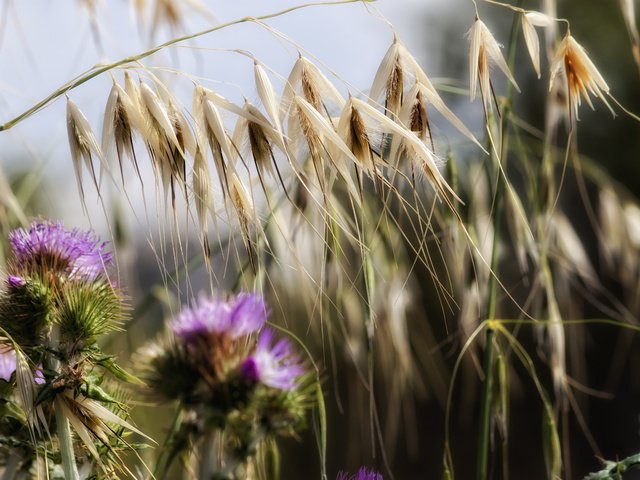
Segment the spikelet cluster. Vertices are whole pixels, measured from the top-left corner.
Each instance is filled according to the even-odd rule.
[[[433,107],[474,143],[479,144],[472,133],[448,108],[423,70],[400,42],[395,38],[377,73],[368,99],[350,95],[346,99],[314,63],[300,54],[289,75],[279,98],[267,71],[259,61],[254,60],[253,71],[260,105],[245,99],[244,104],[238,105],[202,85],[195,85],[191,110],[187,112],[156,77],[151,81],[136,78],[126,70],[122,85],[114,80],[106,105],[100,144],[80,109],[69,99],[67,103],[69,140],[80,191],[84,192],[83,172],[88,171],[95,187],[100,191],[103,166],[109,167],[112,178],[119,177],[125,189],[128,169],[133,168],[143,189],[146,183],[142,161],[146,156],[150,160],[157,188],[162,191],[166,206],[175,211],[177,201],[182,198],[186,205],[194,208],[204,249],[208,254],[210,219],[215,225],[222,214],[238,225],[251,267],[256,270],[259,239],[264,236],[257,206],[256,184],[269,204],[274,194],[283,197],[297,209],[296,193],[304,193],[320,210],[327,211],[337,192],[345,192],[354,204],[360,205],[367,181],[381,194],[384,189],[395,192],[396,171],[407,167],[427,181],[439,198],[449,202],[458,198],[439,171],[444,162],[436,153],[427,111]],[[376,102],[384,95],[385,109]],[[235,125],[230,129],[228,119],[234,117]],[[141,155],[141,144],[146,148],[146,155]],[[317,190],[320,197],[308,194]],[[214,204],[221,196],[222,204]]]

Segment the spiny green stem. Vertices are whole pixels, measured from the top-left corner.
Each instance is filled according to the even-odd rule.
[[[274,13],[253,17],[246,17],[225,23],[196,33],[183,36],[172,39],[148,50],[105,65],[97,65],[62,86],[45,98],[18,116],[0,126],[0,131],[7,130],[44,108],[51,102],[71,90],[104,73],[121,66],[134,63],[152,55],[167,47],[193,39],[232,26],[244,23],[266,20],[284,15],[294,11],[315,6],[336,5],[355,3],[371,3],[376,0],[341,0],[332,2],[314,2],[291,7]]]

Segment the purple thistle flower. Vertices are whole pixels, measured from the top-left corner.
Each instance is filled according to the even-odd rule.
[[[270,329],[266,329],[261,332],[254,352],[244,360],[240,367],[240,372],[243,377],[252,382],[258,382],[276,389],[291,390],[295,388],[297,378],[305,372],[299,362],[299,358],[292,352],[291,343],[285,339],[280,340],[272,346],[274,332]]]
[[[268,314],[266,304],[263,297],[259,294],[242,292],[237,295],[233,301],[230,319],[230,327],[233,331],[233,336],[237,337],[250,334],[260,329],[266,322]]]
[[[13,349],[1,347],[0,352],[0,378],[1,378],[8,382],[11,378],[11,376],[16,369],[16,363],[15,352]]]
[[[7,283],[10,288],[14,289],[19,288],[25,285],[26,283],[25,279],[19,276],[11,275],[10,274],[7,278]]]
[[[230,313],[230,306],[225,302],[218,299],[211,299],[201,296],[195,303],[194,307],[184,307],[169,323],[169,327],[176,336],[189,340],[196,335],[209,332],[220,332],[226,330],[229,321]]]
[[[361,467],[356,474],[351,476],[347,473],[343,472],[338,473],[336,480],[383,480],[383,476],[379,473],[373,470],[369,470],[365,467]]]
[[[92,281],[104,273],[106,268],[114,262],[111,252],[104,252],[108,242],[100,242],[92,231],[66,230],[61,222],[51,222],[39,220],[33,222],[29,230],[19,228],[9,233],[9,241],[15,255],[15,263],[18,268],[33,267],[56,269],[65,272],[70,276]]]
[[[191,308],[185,307],[180,312],[168,325],[176,336],[189,340],[199,334],[211,333],[228,334],[234,339],[255,332],[266,323],[267,314],[266,306],[262,297],[258,294],[242,293],[228,301],[201,296]]]

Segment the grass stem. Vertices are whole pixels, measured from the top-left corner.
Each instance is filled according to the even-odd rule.
[[[513,85],[509,83],[507,94],[507,99],[503,106],[500,124],[500,149],[499,154],[494,160],[500,164],[494,166],[496,182],[494,195],[494,203],[492,212],[493,238],[488,291],[488,307],[487,318],[490,322],[495,318],[497,293],[498,249],[502,219],[506,178],[502,180],[502,172],[504,172],[508,149],[508,121],[514,93]],[[478,444],[477,475],[477,480],[486,480],[488,476],[489,455],[491,435],[491,411],[493,383],[493,355],[495,330],[489,325],[485,331],[485,348],[483,364],[483,377]],[[520,15],[516,14],[513,19],[511,28],[508,58],[509,69],[513,71],[517,41],[517,37]],[[524,1],[520,0],[518,4],[519,8]],[[486,128],[491,129],[490,124]]]

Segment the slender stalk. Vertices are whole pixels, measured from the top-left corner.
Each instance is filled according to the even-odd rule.
[[[493,386],[493,376],[492,372],[493,360],[494,339],[495,331],[492,327],[488,326],[485,331],[485,348],[483,365],[484,379],[482,389],[482,400],[480,416],[480,430],[478,448],[478,461],[477,476],[478,480],[485,480],[487,479],[491,426],[491,394]]]
[[[495,319],[497,292],[498,247],[502,220],[502,209],[505,184],[507,180],[501,177],[505,172],[505,166],[508,148],[508,139],[507,135],[509,115],[514,92],[513,84],[508,83],[507,99],[502,110],[500,126],[500,147],[499,156],[494,160],[500,164],[495,166],[496,185],[494,195],[494,204],[492,213],[493,235],[491,262],[491,272],[489,278],[488,292],[489,292],[487,319],[491,321]],[[493,383],[493,356],[495,331],[489,322],[485,331],[485,348],[483,366],[483,372],[484,376],[482,390],[478,444],[477,471],[476,479],[481,480],[486,480],[488,476],[488,471],[491,429],[491,411]],[[508,57],[509,68],[512,69],[515,61],[515,55],[520,15],[514,15],[511,28]],[[519,0],[518,7],[522,5],[523,1]]]
[[[266,20],[284,15],[294,11],[315,6],[336,5],[355,3],[370,3],[376,0],[340,0],[332,2],[314,2],[291,7],[278,12],[254,17],[247,17],[224,23],[202,31],[172,39],[148,50],[122,59],[112,63],[102,65],[98,64],[62,86],[33,106],[13,119],[0,126],[0,131],[7,130],[44,108],[51,102],[71,90],[102,74],[120,66],[135,63],[158,52],[167,47],[193,39],[232,26],[244,23]]]
[[[66,480],[79,480],[79,475],[75,460],[75,455],[69,422],[66,416],[64,415],[61,404],[63,400],[58,397],[55,397],[54,404],[57,432],[59,447],[62,459],[62,465]]]

